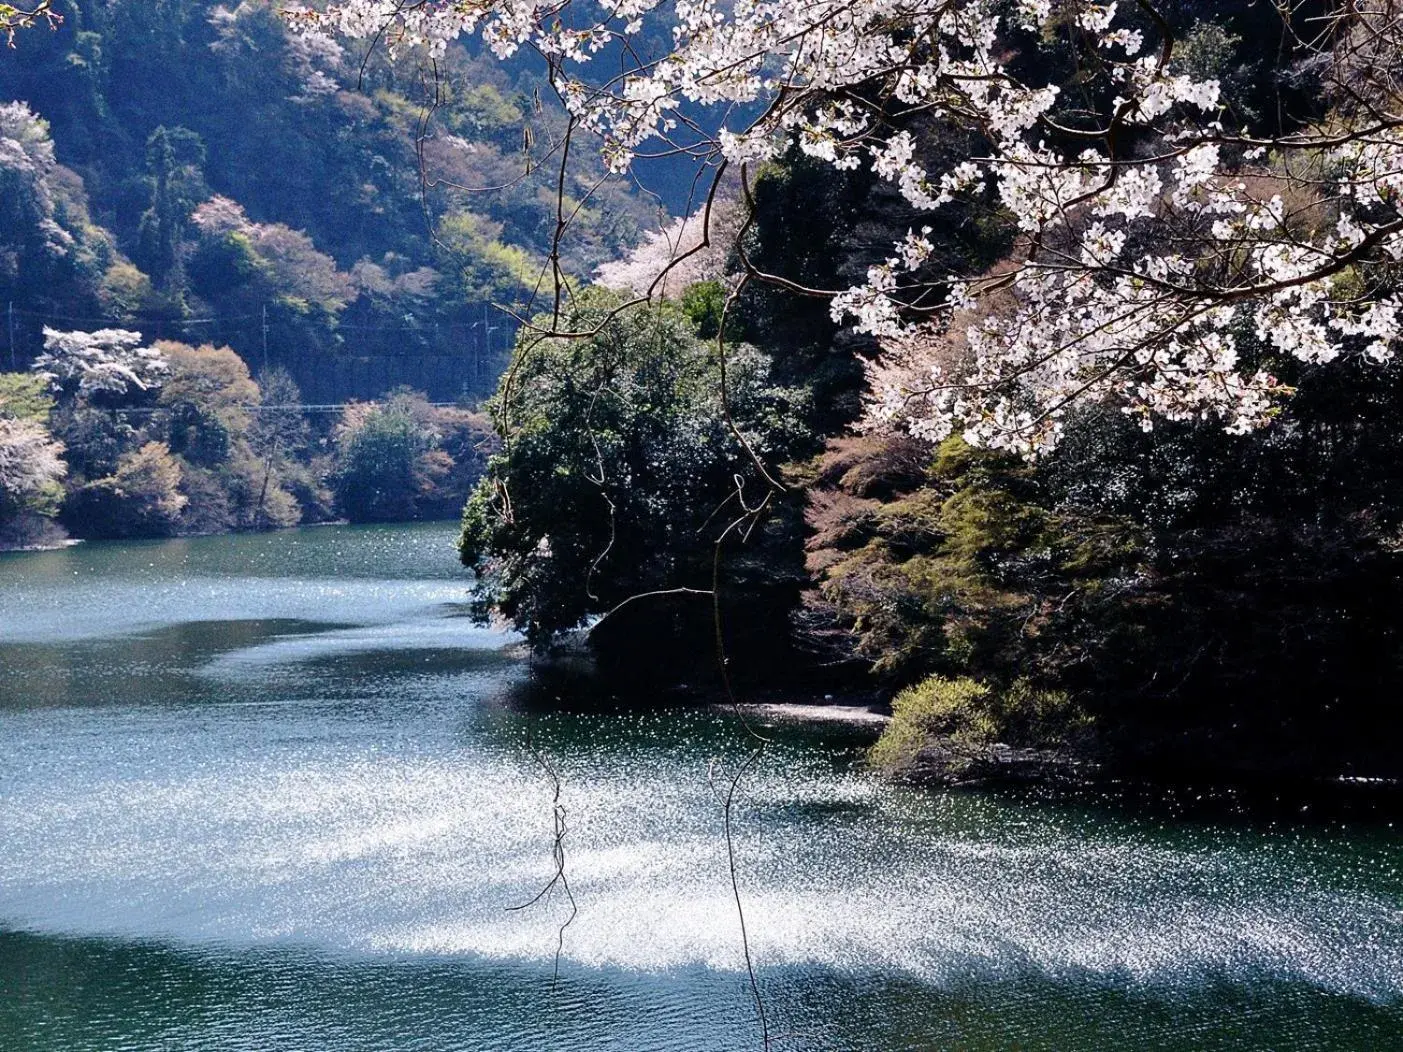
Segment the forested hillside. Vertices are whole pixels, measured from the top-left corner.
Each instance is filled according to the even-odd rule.
[[[553,243],[558,172],[548,161],[563,118],[534,75],[454,48],[438,61],[438,84],[419,67],[292,34],[274,4],[262,0],[224,5],[201,0],[63,0],[57,29],[29,29],[0,62],[0,369],[23,374],[42,359],[71,358],[47,388],[12,374],[0,390],[0,420],[16,453],[0,508],[0,529],[10,544],[47,538],[54,515],[78,536],[145,535],[265,527],[344,516],[377,519],[456,513],[491,441],[485,419],[447,403],[470,405],[493,390],[514,339],[510,310],[527,303]],[[584,202],[559,253],[566,273],[582,276],[631,245],[660,210],[617,180],[601,181],[599,164],[572,170],[564,191]],[[133,345],[52,334],[134,332],[163,364],[144,379],[113,379]],[[279,439],[269,422],[302,402],[319,406]],[[375,399],[379,409],[336,407]]]
[[[473,356],[473,389],[490,390],[510,335],[483,305],[516,302],[534,282],[554,229],[554,172],[534,159],[548,150],[560,120],[531,76],[454,48],[440,63],[439,96],[420,69],[291,35],[271,2],[220,5],[205,0],[104,0],[55,5],[65,20],[56,32],[30,31],[0,65],[3,128],[0,307],[13,305],[14,359],[22,365],[40,350],[42,324],[75,328],[118,324],[157,337],[231,346],[251,363],[305,362],[305,354],[373,357],[433,353]],[[653,222],[657,212],[610,181],[594,190],[566,248],[565,266],[580,274],[636,241],[639,221]],[[568,192],[580,195],[597,180],[598,168],[574,171]]]

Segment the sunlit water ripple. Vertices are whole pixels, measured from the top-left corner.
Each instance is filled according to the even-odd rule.
[[[519,911],[553,875],[551,782],[525,745],[527,720],[507,703],[526,675],[500,635],[463,618],[464,580],[422,571],[449,531],[422,527],[398,534],[326,532],[325,567],[345,566],[344,579],[315,578],[317,534],[284,535],[307,547],[278,579],[256,564],[240,576],[237,544],[271,545],[270,539],[223,539],[154,550],[145,574],[122,567],[120,545],[0,562],[0,801],[0,922],[14,939],[77,939],[150,955],[154,944],[228,963],[201,966],[260,990],[267,975],[288,976],[304,1000],[327,982],[389,983],[388,1001],[415,1002],[397,969],[412,961],[424,989],[453,986],[461,974],[497,980],[481,1034],[421,1047],[551,1047],[567,1031],[573,1048],[730,1047],[751,1037],[740,935],[720,815],[707,772],[733,770],[748,746],[729,715],[708,711],[533,718],[532,736],[562,782],[569,883],[579,910],[561,941],[562,987],[546,989],[568,905],[561,894]],[[1130,1048],[1095,1025],[1073,1026],[1090,1002],[1146,1025],[1137,998],[1172,1006],[1238,1004],[1287,1022],[1290,1047],[1402,1048],[1403,960],[1403,850],[1391,829],[1173,821],[1129,812],[981,794],[927,794],[880,785],[860,769],[853,732],[783,727],[742,788],[736,847],[750,944],[782,1018],[802,1021],[808,1047],[915,1048],[979,1036],[987,1047],[1033,1047]],[[380,1005],[355,1017],[327,1008],[307,1047],[416,1047]],[[160,1040],[232,1048],[252,1040],[233,1000],[212,1029],[160,1016]],[[877,1008],[839,1012],[818,993],[833,986],[878,990]],[[1229,1031],[1193,1033],[1176,1013],[1155,1047],[1207,1047]],[[1024,990],[1000,1031],[979,991]],[[512,1001],[523,984],[548,1000],[560,1031],[523,1018],[543,1006]],[[41,1017],[0,990],[0,1038],[8,1011],[29,1028]],[[1353,1003],[1344,1018],[1363,1042],[1337,1044],[1326,1014]],[[924,1024],[905,1019],[895,997],[928,1006]],[[865,1010],[885,1036],[851,1029]]]

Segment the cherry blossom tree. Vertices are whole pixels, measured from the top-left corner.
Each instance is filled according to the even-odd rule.
[[[60,481],[66,473],[66,465],[62,459],[63,445],[55,440],[41,422],[0,416],[0,512],[19,506],[41,495]]]
[[[643,242],[624,258],[601,265],[595,272],[596,281],[607,288],[644,297],[657,296],[676,298],[690,286],[700,282],[724,280],[728,277],[730,250],[746,219],[740,202],[734,198],[719,198],[688,216],[679,217],[661,230],[645,233]]]
[[[1403,4],[1398,0],[1332,0],[1306,14],[1278,0],[1292,61],[1319,71],[1328,114],[1265,138],[1225,123],[1219,83],[1184,72],[1170,24],[1150,0],[1100,3],[1078,0],[624,0],[600,7],[566,0],[332,0],[323,11],[292,15],[306,33],[334,32],[402,54],[439,54],[455,37],[475,33],[503,59],[528,48],[543,58],[574,133],[591,132],[616,173],[645,157],[685,153],[706,164],[714,187],[733,169],[746,189],[755,166],[793,146],[841,170],[868,168],[938,222],[941,208],[958,197],[989,202],[1017,218],[1020,240],[1006,264],[987,274],[929,274],[930,230],[912,229],[856,288],[795,290],[830,297],[834,316],[879,339],[886,353],[873,369],[869,423],[936,439],[958,429],[973,441],[1033,453],[1056,443],[1063,413],[1079,398],[1116,401],[1151,427],[1155,418],[1217,418],[1237,432],[1264,424],[1285,392],[1266,364],[1274,355],[1316,365],[1354,354],[1382,361],[1396,352],[1401,306],[1390,277],[1403,258]],[[984,147],[942,171],[925,167],[916,117],[974,132]],[[1076,55],[1077,89],[1070,92],[1036,55],[1058,48]],[[677,239],[676,264],[711,243],[711,198],[699,217],[706,236]],[[755,268],[740,252],[743,280],[779,280]],[[554,146],[559,164],[569,164],[570,137]],[[660,54],[646,47],[661,35],[672,44]],[[555,267],[556,306],[563,278]]]
[[[120,329],[100,330],[93,332],[63,332],[46,327],[43,331],[45,351],[33,362],[32,370],[47,379],[56,390],[85,397],[100,393],[122,395],[134,388],[141,391],[159,388],[170,367],[163,354],[155,348],[143,347],[140,333]]]
[[[0,204],[6,219],[1,251],[15,260],[9,267],[17,269],[27,242],[31,243],[41,257],[51,259],[65,256],[74,249],[74,236],[59,223],[59,208],[54,191],[58,166],[48,123],[40,118],[24,101],[0,103]]]

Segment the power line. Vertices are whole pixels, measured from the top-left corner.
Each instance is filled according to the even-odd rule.
[[[374,400],[356,401],[357,402],[301,405],[296,404],[276,405],[241,405],[234,408],[252,412],[279,411],[295,410],[305,412],[341,411],[351,406],[378,405],[385,404]],[[422,404],[435,408],[463,408],[460,402],[427,402]]]
[[[189,325],[212,324],[223,322],[252,320],[259,315],[243,315],[217,316],[198,318],[168,318],[136,319],[125,321],[108,317],[80,316],[48,312],[43,312],[17,308],[14,313],[40,320],[50,320],[98,324],[108,327],[127,325],[167,325],[178,327]]]
[[[14,308],[12,313],[41,321],[59,321],[99,325],[110,328],[126,326],[142,328],[165,326],[176,329],[191,326],[260,321],[264,327],[270,327],[266,307],[259,314],[228,315],[193,318],[157,318],[121,320],[108,317],[81,316]],[[351,331],[382,333],[456,331],[471,331],[482,327],[482,322],[450,321],[430,321],[413,325],[377,325],[338,321],[332,328],[332,332]]]
[[[381,405],[385,403],[370,400],[351,402],[313,404],[247,405],[235,405],[227,407],[248,412],[292,411],[301,412],[340,412],[352,406]],[[151,415],[170,412],[176,407],[170,406],[147,406],[145,407],[115,407],[105,410],[114,414],[131,415]],[[434,408],[466,408],[459,402],[434,402],[418,403]]]

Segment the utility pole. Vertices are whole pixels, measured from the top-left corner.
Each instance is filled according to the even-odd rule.
[[[8,334],[10,359],[11,371],[17,371],[17,359],[15,341],[14,310],[12,301],[9,301],[7,310],[8,322]]]
[[[485,298],[482,304],[483,350],[477,357],[474,363],[474,383],[477,384],[482,378],[484,360],[490,364],[491,351],[490,346],[490,331],[488,323],[488,305]]]
[[[266,302],[262,308],[262,323],[261,327],[262,337],[262,368],[265,373],[268,367],[268,334],[267,307]]]

